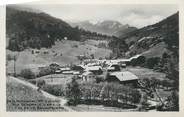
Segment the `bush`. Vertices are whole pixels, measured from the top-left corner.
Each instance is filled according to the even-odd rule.
[[[158,110],[156,111],[179,111],[179,98],[178,91],[175,90],[171,92],[171,93],[167,98],[165,102],[165,105],[158,105],[156,109]]]
[[[131,95],[131,99],[132,103],[140,103],[141,99],[141,93],[137,90],[131,90],[130,95]]]
[[[146,62],[146,58],[143,56],[139,56],[137,59],[137,65],[141,65],[145,63]]]
[[[132,59],[131,61],[131,65],[134,66],[136,66],[136,59]]]
[[[173,81],[166,80],[162,80],[161,83],[162,86],[168,89],[174,86],[173,83],[174,85]]]
[[[8,61],[14,60],[14,57],[9,54],[8,55],[7,53],[6,58]]]
[[[80,66],[74,65],[70,67],[72,68],[70,69],[78,71],[83,71],[85,69]]]
[[[149,108],[150,103],[149,105],[148,100],[148,99],[147,95],[143,95],[140,103],[140,107],[137,109],[140,111],[146,111],[147,109],[148,108]]]
[[[53,73],[61,67],[56,63],[53,63],[49,65],[49,67],[52,71]],[[56,52],[56,54],[57,54],[57,53]]]
[[[51,74],[53,73],[53,71],[50,67],[46,67],[41,69],[40,70],[38,74],[38,78],[39,77]]]
[[[151,68],[149,69],[153,69],[157,64],[158,66],[159,61],[160,63],[160,58],[158,57],[152,57],[154,58],[150,58],[146,60],[146,67]]]
[[[28,81],[31,83],[35,85],[36,85],[36,80],[30,80],[32,81]]]
[[[47,92],[53,95],[58,96],[65,96],[64,93],[65,89],[64,91],[64,86],[60,84],[61,85],[51,85],[48,84],[44,85],[42,89]]]
[[[69,101],[68,102],[69,105],[75,105],[73,106],[77,105],[80,99],[80,95],[81,93],[79,88],[79,84],[77,82],[73,77],[71,82],[67,84],[66,89],[66,96]]]
[[[37,86],[40,87],[44,86],[46,84],[45,80],[38,80],[37,82]]]
[[[131,65],[134,66],[143,66],[146,61],[146,58],[143,56],[141,56],[136,59],[132,59],[131,61]]]
[[[28,79],[34,79],[35,78],[35,74],[29,69],[23,69],[20,74],[20,76],[25,78]]]
[[[171,94],[167,99],[168,102],[167,105],[168,108],[165,110],[172,111],[179,111],[179,96],[178,91],[172,91]]]
[[[92,100],[90,101],[98,100],[102,101],[99,103],[103,104],[105,100],[111,103],[115,102],[127,104],[129,102],[133,103],[131,104],[139,103],[140,101],[141,95],[139,91],[135,89],[129,88],[131,87],[123,86],[122,84],[114,83],[107,83],[109,84],[103,83],[84,83],[80,85],[81,95],[82,99],[85,100]],[[120,100],[121,100],[121,102],[117,101]]]
[[[105,80],[103,76],[98,76],[94,79],[96,79],[96,83],[99,83]]]

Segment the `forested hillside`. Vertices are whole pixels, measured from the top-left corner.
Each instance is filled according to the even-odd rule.
[[[45,13],[39,12],[32,12],[18,9],[10,7],[7,7],[6,12],[6,27],[7,47],[9,50],[16,51],[21,51],[27,48],[34,48],[39,49],[43,47],[49,48],[56,43],[54,42],[60,40],[61,40],[67,37],[68,40],[83,41],[88,39],[99,40],[110,40],[114,39],[114,37],[105,35],[100,33],[87,31],[78,27],[72,27],[67,23],[61,20],[51,16]]]
[[[178,55],[179,41],[179,21],[178,13],[175,14],[153,25],[147,26],[138,30],[134,31],[124,35],[120,36],[121,40],[125,40],[128,45],[129,49],[129,54],[133,55],[135,54],[139,54],[145,52],[148,54],[152,56],[159,56],[163,54],[163,52],[166,52],[171,51]],[[154,54],[152,51],[156,51],[158,52]],[[155,48],[156,47],[158,48]]]
[[[124,53],[126,57],[130,57],[139,54],[144,56],[139,59],[135,60],[133,59],[131,62],[132,65],[137,66],[135,65],[146,67],[153,69],[157,71],[164,72],[167,74],[167,78],[172,79],[175,81],[175,85],[178,89],[179,77],[179,14],[178,12],[157,23],[149,26],[144,27],[140,29],[121,36],[120,39],[113,40],[110,44],[111,44],[113,48],[118,48],[112,52],[117,53],[122,53],[121,49],[126,51]],[[121,43],[126,43],[124,44],[128,46],[122,46]]]
[[[125,41],[125,44],[127,44],[126,49],[125,46],[119,46],[119,50],[124,49],[125,53],[126,51],[126,56],[132,56],[138,54],[142,54],[146,56],[147,57],[161,57],[164,52],[168,54],[174,53],[176,57],[178,57],[179,41],[179,28],[178,13],[177,13],[155,24],[147,26],[137,30],[124,34],[122,34],[119,38],[119,39],[114,40],[109,44],[113,45],[113,43],[117,43],[112,46],[115,48],[117,44],[121,43]]]
[[[23,11],[8,7],[7,6],[6,13],[7,17],[6,20],[7,38],[9,39],[8,44],[8,49],[15,51],[19,51],[24,50],[24,49],[29,47],[34,48],[38,48],[45,47],[47,48],[52,46],[56,40],[61,40],[65,37],[66,37],[70,40],[80,40],[80,31],[75,28],[73,28],[62,20],[55,18],[47,14],[43,13],[38,13]]]

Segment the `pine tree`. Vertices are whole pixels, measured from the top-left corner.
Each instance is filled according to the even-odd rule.
[[[66,91],[66,97],[67,97],[69,101],[68,100],[68,104],[75,105],[77,105],[80,99],[80,96],[81,92],[79,86],[79,85],[75,79],[73,77],[71,82],[67,84]]]

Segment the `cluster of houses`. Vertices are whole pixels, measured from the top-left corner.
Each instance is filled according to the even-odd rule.
[[[125,59],[107,60],[89,59],[84,60],[82,64],[75,65],[71,66],[60,67],[54,72],[57,74],[61,74],[59,73],[66,74],[70,74],[79,76],[84,81],[88,81],[91,79],[95,79],[100,76],[104,76],[104,78],[106,73],[108,73],[109,74],[105,81],[110,82],[118,82],[124,84],[136,84],[138,80],[138,77],[132,73],[126,70],[126,66],[128,62],[129,62],[133,59],[135,59],[139,57],[141,55],[137,55],[129,59]]]

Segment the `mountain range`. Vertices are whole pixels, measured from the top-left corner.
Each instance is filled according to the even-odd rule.
[[[78,22],[72,23],[74,22],[67,22],[73,27],[79,26],[78,27],[83,29],[86,30],[93,32],[95,32],[111,36],[115,36],[119,37],[119,36],[127,33],[133,31],[137,30],[137,28],[135,27],[133,27],[127,24],[124,25],[117,21],[109,20],[100,21],[95,23],[87,20],[85,21]]]

